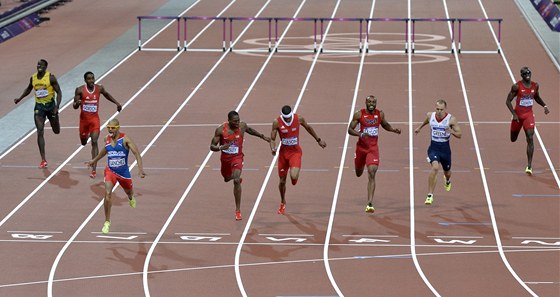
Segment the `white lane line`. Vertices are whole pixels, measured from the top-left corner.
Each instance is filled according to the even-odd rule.
[[[537,128],[538,125],[535,125],[534,130],[534,135],[537,139],[541,147],[550,169],[556,182],[558,188],[560,189],[560,178],[559,178],[554,165],[548,153],[545,145],[539,132]],[[516,79],[512,72],[510,65],[506,57],[505,51],[502,48],[501,55],[505,66],[510,76],[512,83],[516,83]],[[490,22],[487,23],[496,43],[499,44],[494,29],[490,23]],[[488,16],[481,0],[477,0],[485,17],[488,18]]]
[[[178,202],[162,228],[148,251],[143,267],[143,283],[145,296],[150,296],[148,280],[148,273],[150,260],[157,244],[165,232],[180,207],[184,201],[208,162],[213,154],[211,150],[207,155]],[[169,125],[178,113],[202,86],[207,79],[221,63],[230,52],[231,51],[226,51],[216,63],[212,69],[211,68],[203,79],[191,93],[184,103],[177,111],[177,113],[165,124]],[[257,77],[253,83],[249,88],[244,98],[240,102],[236,110],[237,112],[244,103],[248,95],[253,88],[256,81],[259,78],[271,57],[274,52],[271,52],[269,57],[263,65]],[[242,32],[238,36],[232,46],[238,42],[255,21],[251,20]],[[261,8],[255,17],[258,17],[271,1],[272,0],[268,0]]]
[[[481,154],[478,142],[477,133],[473,123],[473,119],[470,107],[471,106],[466,89],[461,65],[458,54],[454,54],[457,70],[459,77],[467,114],[470,124],[469,126],[475,146],[476,154],[481,176],[490,216],[495,239],[498,247],[499,254],[504,264],[510,273],[523,288],[533,296],[537,296],[520,278],[511,266],[505,255],[500,236],[500,230],[498,228],[492,201],[488,185]],[[442,0],[444,5],[446,17],[449,18],[449,14],[446,2],[446,0]],[[485,16],[488,17],[480,0],[477,2],[479,2]],[[448,24],[450,36],[453,34],[452,31],[451,24]],[[488,24],[493,35],[494,33],[492,26]],[[453,47],[455,53],[457,52],[454,42]],[[502,57],[505,58],[505,54],[502,50]]]
[[[119,277],[127,277],[140,275],[142,272],[133,272],[129,273],[107,274],[58,279],[54,283],[61,283],[97,279],[113,279]],[[215,269],[230,269],[235,265],[231,264],[225,265],[215,265],[199,267],[178,268],[153,271],[149,272],[151,274],[159,274],[179,272],[184,272],[204,270]],[[302,260],[274,261],[240,264],[244,267],[249,267],[275,265],[306,263],[313,263],[323,260],[321,259],[306,259]],[[328,259],[331,261],[369,261],[374,260],[377,258],[387,258],[410,257],[410,254],[389,254],[385,255],[381,255],[361,258],[356,258],[356,256],[341,257]],[[435,256],[450,255],[473,254],[485,254],[496,253],[496,250],[489,250],[485,251],[467,251],[436,253],[427,253],[417,254],[420,256]],[[32,281],[30,282],[23,282],[0,285],[0,288],[18,287],[36,285],[41,285],[47,283],[47,281]],[[527,252],[540,252],[559,251],[557,250],[541,249],[543,250],[517,250],[507,251],[508,253]],[[556,283],[558,282],[537,282],[545,284]],[[121,243],[128,243],[126,242],[118,242]]]
[[[408,133],[409,143],[409,185],[410,191],[409,195],[410,215],[410,224],[411,254],[414,265],[420,277],[433,294],[438,297],[442,297],[441,296],[429,281],[422,269],[418,260],[416,250],[415,211],[414,165],[414,144],[413,109],[413,101],[412,68],[412,53],[411,46],[412,42],[410,34],[408,37],[408,50],[407,54],[408,64],[408,111],[409,129]],[[408,12],[407,17],[411,19],[411,0],[407,0]],[[408,32],[411,32],[411,22],[408,22],[407,28]]]
[[[325,238],[325,243],[323,249],[323,261],[329,280],[335,289],[335,290],[339,296],[344,296],[340,288],[339,288],[333,275],[329,260],[329,250],[337,204],[339,195],[346,156],[349,140],[349,134],[345,132],[345,137],[343,149],[341,153],[340,163],[339,164],[336,184],[327,227]],[[351,122],[354,112],[354,106],[356,106],[356,102],[359,90],[366,54],[366,50],[363,50],[361,56],[357,74],[352,102],[347,123]],[[369,14],[369,18],[372,18],[377,0],[372,0]],[[372,23],[370,21],[368,28],[366,29],[368,33],[370,31]]]
[[[68,248],[72,242],[100,208],[104,204],[101,200],[96,207],[83,222],[78,228],[72,236],[66,243],[59,252],[51,268],[49,275],[48,287],[47,289],[48,297],[52,297],[53,291],[53,280],[56,269],[64,253]],[[168,68],[184,51],[180,51],[162,68],[139,90],[123,105],[123,108],[127,106]],[[78,149],[59,167],[40,185],[43,185],[53,176],[72,158],[85,146]],[[149,149],[151,145],[161,134],[159,132],[152,141],[141,154],[143,156]],[[179,16],[183,15],[196,5],[200,1],[197,1],[182,12]],[[132,169],[137,163],[135,160],[130,167]],[[203,31],[207,29],[213,21],[203,29]],[[118,183],[112,190],[113,191],[118,187]],[[124,60],[117,64],[118,65],[124,63]],[[105,127],[109,120],[102,125]],[[164,127],[160,132],[161,132],[166,128]],[[116,112],[111,118],[115,116]],[[192,42],[194,42],[194,38]]]

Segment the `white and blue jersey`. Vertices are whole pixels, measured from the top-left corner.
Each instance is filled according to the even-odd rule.
[[[110,136],[106,138],[105,148],[107,152],[108,160],[108,168],[116,174],[124,178],[130,179],[131,176],[128,165],[128,159],[129,149],[125,147],[124,140],[125,134],[121,133],[115,143],[115,146],[112,145]]]
[[[428,149],[428,154],[429,162],[431,163],[435,161],[441,163],[444,171],[449,171],[451,167],[451,151],[449,141],[451,136],[449,123],[451,118],[451,114],[446,114],[444,118],[440,119],[436,118],[436,112],[433,112],[430,118],[429,122],[431,129],[431,141],[430,145]]]

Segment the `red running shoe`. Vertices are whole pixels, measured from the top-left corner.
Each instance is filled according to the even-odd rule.
[[[89,178],[95,179],[96,177],[96,170],[92,170],[89,176],[91,177]]]
[[[281,203],[279,208],[278,209],[277,213],[283,215],[285,214],[285,204],[283,203]]]
[[[42,160],[38,168],[43,169],[48,167],[48,164],[46,160]]]
[[[241,214],[239,210],[238,209],[235,213],[235,217],[236,221],[238,221],[242,220],[242,218]]]

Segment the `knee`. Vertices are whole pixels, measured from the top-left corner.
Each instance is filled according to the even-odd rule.
[[[81,144],[83,146],[85,146],[87,143],[87,137],[86,139],[80,138]]]
[[[104,199],[109,202],[111,201],[112,197],[112,192],[106,192],[105,197]]]
[[[232,180],[234,181],[234,186],[240,186],[241,184],[241,179],[240,177],[236,177]]]

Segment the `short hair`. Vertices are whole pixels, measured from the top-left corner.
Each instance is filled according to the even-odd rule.
[[[527,71],[531,72],[530,68],[528,66],[524,66],[520,69],[520,73],[523,74],[523,72]]]
[[[228,115],[228,120],[230,120],[235,116],[239,116],[238,112],[234,110],[233,110],[229,112]]]
[[[41,62],[45,64],[45,67],[48,67],[48,62],[44,59],[40,59],[39,62]]]
[[[288,105],[284,105],[286,106],[283,106],[281,110],[283,115],[289,115],[292,111],[291,107]]]
[[[116,126],[119,126],[120,124],[118,119],[116,118],[114,118],[110,120],[108,124],[114,123]]]
[[[438,104],[442,104],[446,107],[447,107],[447,103],[444,99],[440,99],[435,102]]]
[[[89,71],[87,71],[86,73],[85,71],[84,77],[84,81],[88,75],[91,74],[93,76],[94,76],[93,72]]]
[[[368,95],[367,97],[366,95],[366,100],[370,99],[370,98],[374,99],[378,99],[373,95]]]

